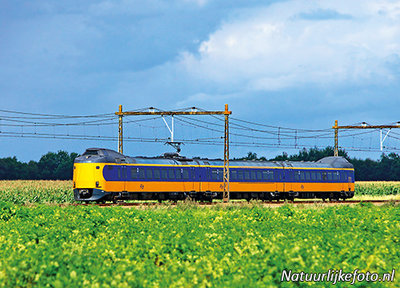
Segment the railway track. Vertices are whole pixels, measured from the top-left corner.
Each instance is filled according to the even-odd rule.
[[[334,201],[307,200],[305,201],[273,201],[254,202],[258,205],[265,206],[272,206],[293,205],[297,206],[300,205],[320,205],[324,206],[343,205],[347,205],[363,203],[371,203],[374,205],[382,205],[391,203],[395,204],[399,204],[400,200],[356,200]],[[73,205],[78,206],[90,206],[111,207],[116,206],[127,207],[166,206],[166,205],[173,206],[182,205],[186,202],[166,202],[162,203],[154,202],[120,202],[116,203],[77,203]],[[205,206],[228,205],[246,205],[250,203],[247,201],[233,201],[228,203],[218,202],[190,202],[189,201],[190,205],[199,206]]]

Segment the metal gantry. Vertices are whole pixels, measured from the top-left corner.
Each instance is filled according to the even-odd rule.
[[[122,154],[123,154],[123,120],[122,105],[119,105],[119,113],[118,111],[119,118],[119,135],[118,148],[118,152]]]
[[[396,125],[368,125],[368,124],[364,122],[360,125],[356,125],[338,126],[338,120],[335,120],[335,125],[332,127],[335,131],[335,139],[334,156],[338,156],[338,133],[339,129],[380,129],[380,150],[383,151],[383,144],[386,138],[390,132],[392,128],[400,128],[400,122],[397,122]],[[383,138],[383,134],[382,129],[389,129],[389,130]]]
[[[119,105],[119,111],[114,113],[119,117],[119,131],[118,152],[122,154],[123,152],[123,116],[153,115],[167,116],[182,115],[224,115],[225,117],[224,149],[224,156],[223,179],[223,201],[228,203],[229,199],[229,115],[233,114],[228,109],[228,104],[225,104],[225,111],[198,111],[194,108],[190,111],[156,111],[153,109],[147,112],[135,112],[131,111],[123,112],[122,109],[122,105]],[[173,137],[173,121],[170,129],[168,125],[167,126],[171,133],[171,142],[175,144]]]
[[[224,113],[225,117],[224,141],[224,159],[223,180],[223,200],[224,202],[228,202],[230,197],[229,192],[230,191],[229,186],[230,178],[229,180],[230,175],[229,170],[229,118],[228,118],[231,113],[228,109],[228,104],[225,104],[225,109]]]

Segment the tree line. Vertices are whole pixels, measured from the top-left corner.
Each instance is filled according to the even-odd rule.
[[[387,155],[383,153],[378,160],[364,159],[359,159],[354,157],[350,157],[345,150],[339,149],[339,156],[346,158],[349,162],[353,164],[355,171],[355,179],[358,181],[400,181],[400,156],[394,152]],[[291,161],[316,161],[322,158],[334,155],[334,148],[329,146],[323,149],[315,148],[306,149],[306,148],[301,149],[298,153],[291,155],[284,153],[271,159],[267,159],[264,157],[258,157],[256,153],[248,152],[248,156],[238,159],[247,160]]]
[[[26,163],[18,161],[16,157],[0,158],[0,180],[14,180],[18,179],[25,180],[67,180],[72,179],[73,167],[74,159],[79,155],[76,153],[70,153],[63,151],[59,151],[58,153],[50,152],[42,156],[38,162],[34,161],[30,161]]]
[[[74,159],[79,155],[76,153],[70,153],[63,151],[59,151],[56,153],[50,152],[42,156],[38,162],[34,161],[30,161],[26,163],[18,161],[16,157],[0,158],[0,180],[14,180],[18,179],[27,180],[67,180],[72,179],[73,167]],[[345,150],[339,150],[339,156],[343,156],[354,165],[356,177],[356,181],[400,181],[400,155],[393,153],[387,154],[382,154],[378,160],[351,158]],[[315,161],[328,156],[332,156],[334,152],[333,147],[327,147],[323,149],[313,148],[300,150],[297,154],[289,155],[285,152],[271,159],[267,159],[264,157],[258,157],[257,153],[249,152],[245,157],[233,159],[237,160],[292,161]]]

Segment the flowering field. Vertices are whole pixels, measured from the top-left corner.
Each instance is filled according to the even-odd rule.
[[[148,209],[128,209],[120,207],[105,208],[93,206],[63,206],[43,205],[25,206],[2,203],[0,207],[0,286],[11,287],[236,287],[305,287],[312,283],[280,283],[281,273],[285,268],[298,272],[326,272],[330,269],[343,269],[346,273],[355,270],[383,273],[400,268],[400,208],[392,205],[378,207],[370,205],[345,206],[316,209],[287,206],[273,209],[257,207],[220,207],[204,208],[182,205],[172,208],[164,206]],[[376,283],[375,287],[400,287],[399,281],[392,283]],[[365,282],[356,282],[352,287],[367,287]],[[338,283],[335,287],[349,287],[349,283]],[[332,285],[328,283],[319,283],[319,287]]]

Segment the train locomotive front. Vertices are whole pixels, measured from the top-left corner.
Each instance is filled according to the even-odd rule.
[[[168,154],[158,157],[129,157],[112,150],[100,148],[89,148],[83,154],[75,159],[73,176],[74,194],[75,200],[84,202],[101,201],[132,200],[183,200],[189,197],[196,200],[203,200],[222,199],[223,189],[223,160],[195,159],[188,159],[175,154]],[[317,198],[334,200],[350,198],[354,196],[354,169],[351,163],[342,157],[327,157],[315,162],[273,161],[230,161],[230,199],[245,199],[276,200],[287,199],[292,200],[296,198],[311,199]]]

